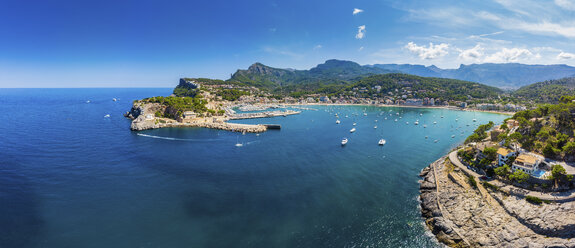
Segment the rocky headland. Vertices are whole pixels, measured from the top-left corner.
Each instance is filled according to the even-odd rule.
[[[558,203],[554,202],[535,204],[531,203],[522,198],[504,193],[490,187],[486,187],[480,182],[473,183],[465,172],[451,163],[447,155],[422,170],[420,185],[421,210],[426,224],[435,235],[439,241],[451,247],[575,247],[575,201]]]
[[[156,116],[156,113],[165,113],[171,110],[160,103],[149,103],[136,101],[133,105],[130,111],[126,112],[124,116],[133,120],[129,129],[136,131],[169,127],[197,127],[208,128],[239,132],[258,133],[267,131],[269,125],[261,124],[246,124],[232,123],[226,122],[229,120],[256,118],[262,118],[291,115],[301,113],[296,111],[274,111],[245,114],[235,114],[219,116],[212,116],[188,118],[179,118],[175,119]],[[177,116],[174,112],[169,114],[173,116]]]

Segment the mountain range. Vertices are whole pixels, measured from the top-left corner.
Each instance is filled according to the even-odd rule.
[[[435,66],[429,66],[406,64],[385,64],[363,65],[350,61],[336,60],[331,59],[308,70],[279,69],[267,66],[260,63],[253,64],[246,70],[237,70],[228,81],[243,83],[266,88],[287,87],[295,85],[302,87],[321,84],[344,84],[356,81],[363,77],[377,74],[402,73],[426,77],[433,77],[455,79],[479,83],[504,89],[516,89],[533,83],[575,76],[575,68],[567,65],[530,65],[514,63],[500,64],[487,63],[481,64],[462,65],[457,69],[442,69]]]

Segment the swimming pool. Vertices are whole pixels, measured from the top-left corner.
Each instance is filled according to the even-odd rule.
[[[539,169],[533,172],[533,176],[537,178],[542,178],[546,171]]]

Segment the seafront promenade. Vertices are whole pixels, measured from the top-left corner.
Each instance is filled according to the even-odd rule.
[[[508,194],[517,196],[522,197],[530,196],[539,198],[545,200],[560,202],[567,202],[575,200],[575,190],[573,190],[562,192],[555,192],[547,193],[535,191],[526,190],[515,186],[504,183],[497,179],[493,179],[487,182],[498,187],[500,191],[504,192]],[[463,172],[469,176],[473,176],[477,182],[481,181],[481,175],[471,170],[460,161],[457,155],[457,149],[449,154],[449,159],[451,163],[459,167]]]

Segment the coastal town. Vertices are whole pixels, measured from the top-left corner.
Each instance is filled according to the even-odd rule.
[[[483,103],[470,105],[465,101],[451,101],[425,97],[421,98],[415,98],[419,94],[425,93],[425,90],[413,91],[409,83],[403,83],[404,87],[387,92],[385,97],[376,97],[375,93],[381,93],[381,86],[353,88],[337,96],[330,96],[315,94],[304,95],[297,98],[290,96],[279,97],[256,87],[236,84],[219,80],[203,79],[188,79],[182,78],[174,91],[174,95],[167,97],[154,97],[134,102],[133,108],[124,115],[133,120],[131,130],[142,130],[166,127],[202,127],[241,132],[265,132],[270,125],[254,125],[229,123],[230,120],[284,116],[298,114],[297,109],[299,105],[315,105],[319,104],[334,105],[363,105],[413,107],[445,108],[465,110],[509,112],[525,110],[524,106],[516,105],[509,103],[504,105],[498,104]],[[174,103],[170,106],[165,105],[176,100],[184,102],[176,107]],[[364,97],[371,92],[373,92],[373,97]],[[192,95],[195,100],[191,99]]]

